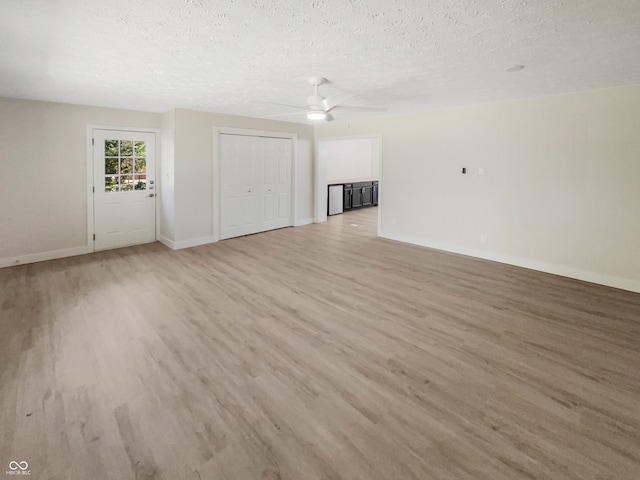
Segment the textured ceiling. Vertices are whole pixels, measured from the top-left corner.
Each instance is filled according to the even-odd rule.
[[[259,102],[304,105],[312,90],[305,80],[310,75],[322,75],[332,82],[320,89],[325,96],[347,92],[356,94],[349,104],[388,107],[388,114],[505,100],[640,83],[640,0],[270,0],[0,0],[0,96],[162,112],[177,107],[259,117],[291,111],[286,107]],[[521,72],[504,72],[505,67],[515,64],[527,65]],[[364,115],[335,112],[336,119],[354,119]],[[304,117],[278,117],[291,121],[305,121]]]

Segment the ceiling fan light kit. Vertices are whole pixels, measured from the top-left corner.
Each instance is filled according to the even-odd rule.
[[[307,118],[311,120],[322,120],[326,119],[327,115],[327,113],[323,111],[311,110],[306,113]]]

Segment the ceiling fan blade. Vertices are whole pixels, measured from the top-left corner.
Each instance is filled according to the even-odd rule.
[[[347,100],[354,96],[350,93],[344,93],[342,94],[334,95],[325,99],[320,103],[325,112],[328,112],[337,106],[342,102]]]
[[[270,118],[286,116],[305,115],[306,115],[306,111],[303,111],[299,112],[291,112],[269,115],[260,118]]]
[[[273,102],[259,101],[251,101],[251,103],[259,103],[271,105],[275,105],[302,110],[306,110],[306,106],[295,105],[285,104]]]
[[[343,111],[358,112],[384,112],[388,111],[388,108],[378,107],[352,106],[348,106],[338,105],[333,108]]]
[[[331,114],[327,114],[325,118],[326,121],[334,121],[335,119]]]

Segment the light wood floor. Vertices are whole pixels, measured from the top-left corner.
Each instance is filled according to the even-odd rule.
[[[155,244],[0,270],[0,432],[0,473],[12,461],[26,461],[36,479],[285,479],[298,480],[335,479],[638,480],[640,476],[640,295],[559,277],[375,238],[375,208],[329,218],[329,223],[274,231],[176,252]]]

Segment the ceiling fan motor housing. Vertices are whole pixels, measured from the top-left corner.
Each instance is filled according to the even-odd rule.
[[[318,87],[323,84],[327,82],[326,78],[318,76],[312,76],[308,78],[308,83],[314,87],[314,94],[307,99],[307,107],[317,107],[323,110],[321,104],[326,98],[318,93]]]
[[[327,79],[323,77],[319,76],[312,76],[308,77],[308,83],[313,86],[318,86],[323,84],[327,82]]]

